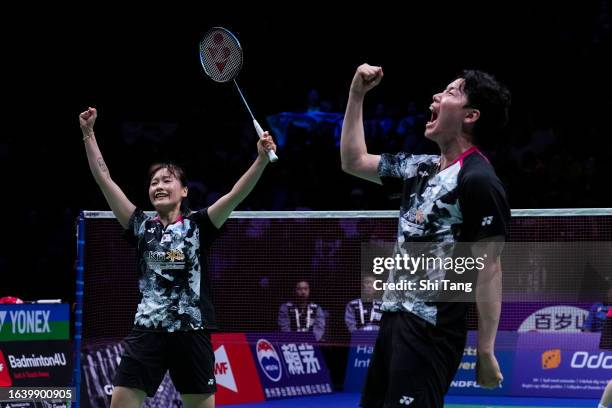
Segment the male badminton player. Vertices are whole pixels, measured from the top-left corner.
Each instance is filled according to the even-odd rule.
[[[510,92],[489,74],[473,70],[465,71],[442,91],[433,95],[430,120],[425,126],[425,137],[437,143],[441,155],[413,155],[406,153],[376,155],[368,153],[365,140],[362,113],[365,94],[382,81],[383,68],[364,64],[357,69],[351,84],[341,137],[341,157],[343,170],[360,178],[397,188],[402,193],[396,250],[401,251],[414,242],[431,242],[430,246],[442,248],[449,243],[468,242],[473,256],[488,254],[483,270],[478,271],[476,291],[479,329],[478,335],[477,380],[482,387],[497,387],[503,378],[493,350],[501,308],[501,268],[499,258],[499,248],[504,239],[510,212],[503,186],[488,161],[476,146],[481,138],[495,138],[496,131],[507,123]],[[383,319],[366,379],[360,405],[367,407],[443,407],[443,400],[457,369],[464,351],[466,336],[465,317],[470,304],[466,302],[432,301],[429,291],[425,300],[418,297],[424,292],[386,290],[383,296]],[[456,271],[426,270],[427,275],[445,279]],[[389,281],[399,282],[407,276],[392,270],[389,275]]]
[[[277,149],[271,137],[266,131],[257,144],[258,157],[228,193],[208,207],[198,211],[191,211],[181,206],[188,193],[184,170],[173,164],[156,164],[150,170],[148,191],[150,200],[157,213],[155,217],[150,217],[132,203],[112,179],[96,141],[93,128],[97,115],[95,108],[89,108],[80,114],[79,119],[90,169],[114,214],[126,232],[126,237],[136,245],[140,280],[139,285],[142,297],[136,312],[133,330],[125,340],[125,350],[114,381],[114,389],[111,401],[111,408],[123,408],[140,407],[146,395],[153,397],[167,370],[181,396],[184,406],[190,408],[209,408],[214,406],[214,394],[216,387],[214,372],[214,355],[209,332],[216,328],[213,306],[210,297],[210,286],[206,272],[207,252],[218,231],[238,204],[244,200],[257,183],[269,160],[266,151]]]

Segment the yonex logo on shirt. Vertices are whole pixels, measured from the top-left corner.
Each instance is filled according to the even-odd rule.
[[[481,225],[483,226],[490,225],[492,223],[493,217],[494,216],[485,216],[487,217],[483,217]]]
[[[414,398],[406,396],[403,396],[399,401],[400,404],[406,405],[410,405],[414,400]]]

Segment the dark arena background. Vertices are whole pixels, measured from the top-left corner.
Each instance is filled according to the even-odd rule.
[[[89,170],[77,116],[89,106],[97,107],[96,138],[114,180],[137,206],[151,211],[145,176],[151,163],[169,159],[187,169],[190,208],[205,208],[227,192],[255,158],[257,135],[233,85],[214,83],[202,73],[197,42],[210,27],[222,25],[236,34],[244,50],[244,64],[237,79],[258,121],[277,141],[279,161],[267,167],[258,185],[232,216],[209,256],[209,277],[220,328],[213,338],[218,405],[248,407],[357,406],[376,332],[350,333],[345,322],[346,303],[360,297],[362,244],[394,241],[400,202],[390,190],[343,173],[338,142],[350,83],[356,68],[363,62],[384,67],[384,79],[366,98],[363,117],[369,152],[437,153],[436,145],[422,136],[433,94],[443,90],[465,67],[490,71],[513,92],[509,126],[481,146],[506,188],[513,213],[508,241],[526,249],[520,260],[509,250],[504,266],[504,305],[495,349],[505,378],[500,389],[485,390],[475,385],[476,310],[468,314],[469,335],[462,363],[447,395],[444,407],[596,407],[612,372],[612,352],[603,346],[601,328],[592,322],[603,318],[612,298],[612,198],[609,172],[612,52],[612,16],[609,2],[597,0],[566,5],[510,2],[479,5],[475,3],[350,6],[344,14],[310,2],[219,13],[201,6],[105,5],[44,6],[5,13],[3,126],[0,142],[0,168],[4,177],[1,207],[6,219],[0,260],[0,388],[39,387],[70,389],[81,399],[70,406],[110,406],[111,381],[123,349],[121,341],[131,328],[139,294],[135,258]],[[311,300],[322,308],[326,321],[324,337],[316,340],[311,333],[280,333],[278,321],[279,305],[293,299],[295,284],[302,279],[310,283]],[[144,402],[149,407],[182,406],[178,394],[167,377],[155,397]],[[569,244],[583,255],[580,262],[568,262],[542,243]],[[10,362],[37,356],[54,358],[55,363],[27,370]],[[64,400],[15,403],[0,395],[1,406],[68,406]]]

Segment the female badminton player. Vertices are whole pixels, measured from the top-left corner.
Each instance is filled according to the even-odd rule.
[[[79,115],[79,120],[90,170],[118,221],[125,230],[126,237],[136,246],[140,276],[139,286],[142,297],[136,312],[133,330],[125,340],[125,350],[115,377],[111,408],[123,408],[140,407],[146,395],[153,397],[167,370],[186,408],[213,408],[216,388],[214,373],[214,355],[209,334],[216,326],[206,271],[206,254],[218,231],[238,204],[244,200],[257,183],[269,161],[266,151],[277,150],[272,138],[266,131],[257,144],[258,157],[230,191],[213,204],[199,211],[189,211],[181,206],[188,193],[184,171],[174,164],[155,164],[150,170],[148,191],[150,200],[157,213],[155,217],[150,217],[132,203],[112,179],[96,141],[93,128],[97,117],[96,109],[90,107]]]

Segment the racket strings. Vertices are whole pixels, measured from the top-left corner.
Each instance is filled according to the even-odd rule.
[[[233,79],[237,75],[241,68],[243,59],[242,50],[238,41],[231,33],[226,30],[219,28],[215,28],[206,33],[203,37],[200,43],[200,59],[205,72],[211,79],[217,82],[227,82]]]

